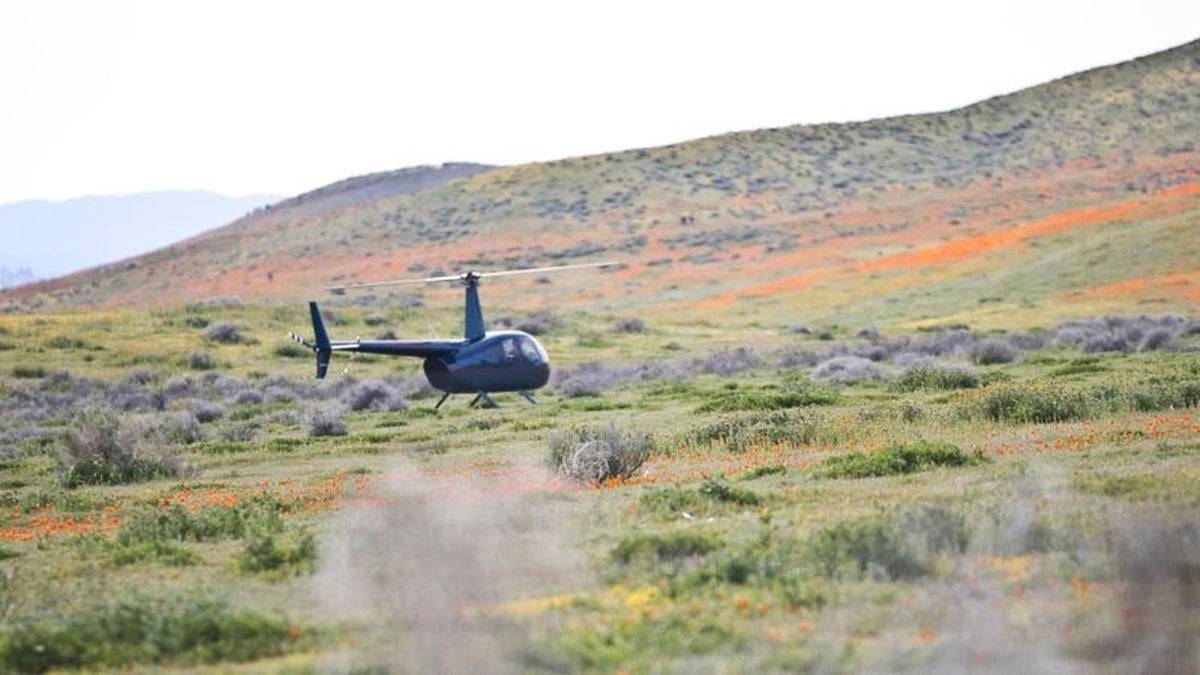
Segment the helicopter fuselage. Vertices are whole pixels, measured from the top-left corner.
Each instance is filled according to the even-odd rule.
[[[466,344],[452,355],[429,357],[424,360],[424,372],[431,386],[446,393],[459,393],[533,391],[545,385],[549,379],[550,367],[547,352],[534,337],[519,331],[487,332],[483,338]]]
[[[521,331],[494,331],[472,340],[361,340],[334,342],[331,346],[332,351],[345,351],[393,356],[408,356],[424,358],[424,372],[431,386],[446,393],[462,393],[532,391],[546,385],[550,374],[549,358],[544,348],[533,336]]]

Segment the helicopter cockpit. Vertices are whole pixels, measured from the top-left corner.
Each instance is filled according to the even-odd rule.
[[[500,342],[500,347],[503,353],[503,361],[508,362],[524,361],[533,365],[541,365],[548,364],[548,355],[544,348],[533,338],[527,334],[507,335]]]

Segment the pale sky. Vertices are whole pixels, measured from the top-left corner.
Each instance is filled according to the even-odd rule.
[[[260,192],[296,194],[351,175],[447,160],[511,164],[678,142],[723,132],[812,122],[845,121],[954,108],[1082,70],[1166,49],[1200,37],[1200,3],[1196,0],[1078,1],[1074,0],[786,2],[521,1],[403,2],[1,0],[0,5],[0,203],[165,189],[206,189],[233,195]]]

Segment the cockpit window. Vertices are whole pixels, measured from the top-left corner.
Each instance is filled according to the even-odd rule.
[[[505,360],[512,360],[516,358],[517,350],[516,340],[513,338],[508,338],[502,342]]]
[[[527,360],[533,363],[543,363],[547,361],[546,353],[541,349],[540,345],[533,340],[528,338],[524,338],[520,340],[520,348],[522,353]]]

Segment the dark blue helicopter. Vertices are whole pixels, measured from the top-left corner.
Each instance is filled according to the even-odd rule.
[[[325,378],[333,352],[342,351],[424,358],[423,370],[431,386],[445,393],[434,408],[439,408],[451,394],[476,394],[470,405],[482,402],[488,407],[497,407],[488,394],[498,392],[516,392],[533,404],[534,400],[530,392],[545,385],[550,375],[549,357],[543,346],[532,335],[516,330],[486,332],[477,288],[481,278],[613,266],[618,263],[607,262],[485,273],[468,272],[459,275],[407,280],[361,283],[328,288],[334,292],[396,284],[461,281],[465,288],[464,339],[402,340],[375,340],[331,341],[316,302],[309,303],[315,340],[311,342],[293,333],[289,334],[292,339],[313,350],[316,355],[316,378]]]

